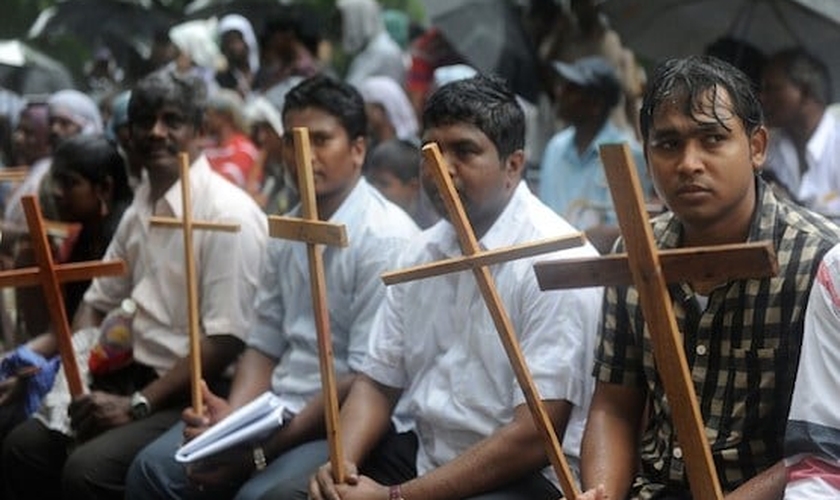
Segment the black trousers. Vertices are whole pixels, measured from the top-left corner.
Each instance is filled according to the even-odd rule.
[[[7,499],[30,499],[34,498],[53,499],[121,499],[124,495],[124,478],[133,458],[143,447],[168,429],[181,418],[181,404],[169,409],[162,409],[142,420],[109,430],[90,440],[80,443],[61,433],[49,429],[38,420],[30,418],[13,429],[2,443],[2,475]],[[136,364],[94,382],[93,388],[116,394],[127,395],[144,387],[156,377],[154,370]]]

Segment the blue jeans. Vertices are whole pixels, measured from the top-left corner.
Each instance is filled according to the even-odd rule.
[[[202,491],[192,485],[187,478],[184,465],[175,461],[174,456],[182,441],[184,424],[179,423],[142,450],[130,467],[126,479],[126,500],[157,499],[200,499],[205,500],[234,498],[238,500],[248,500],[257,499],[277,484],[293,478],[307,474],[328,460],[328,449],[325,441],[316,441],[305,443],[284,453],[270,462],[267,468],[251,477],[243,484],[209,488]]]

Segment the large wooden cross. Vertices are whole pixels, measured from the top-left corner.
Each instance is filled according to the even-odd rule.
[[[626,145],[603,145],[600,151],[627,253],[598,258],[543,262],[534,265],[542,289],[554,289],[587,286],[620,286],[635,285],[652,340],[655,361],[674,419],[675,429],[683,451],[693,498],[700,500],[722,499],[723,495],[715,469],[681,339],[666,282],[690,281],[716,284],[736,279],[760,278],[777,274],[778,266],[771,242],[676,249],[657,251],[652,231],[645,212],[641,187],[630,151]]]
[[[269,216],[269,233],[272,237],[306,242],[310,284],[317,338],[322,389],[325,408],[325,418],[331,465],[334,479],[338,484],[346,481],[346,473],[340,437],[338,393],[333,361],[333,354],[322,250],[319,245],[346,247],[348,242],[345,226],[321,221],[318,218],[309,134],[307,128],[293,128],[299,192],[301,200],[301,218]]]
[[[57,341],[61,361],[72,398],[85,393],[85,388],[80,375],[72,342],[72,332],[67,318],[65,306],[60,286],[63,283],[87,280],[97,276],[109,276],[125,274],[126,266],[122,260],[100,262],[94,261],[65,264],[56,264],[53,258],[44,221],[35,196],[27,195],[21,199],[28,226],[36,261],[37,267],[30,267],[0,272],[0,287],[23,287],[41,285],[44,293],[51,321]]]
[[[455,189],[447,167],[437,145],[433,143],[423,147],[424,160],[430,166],[450,220],[454,227],[464,256],[384,274],[382,279],[387,285],[465,270],[472,270],[483,298],[496,328],[517,380],[523,392],[536,426],[544,441],[549,459],[559,480],[565,498],[575,498],[578,493],[575,481],[562,450],[560,442],[543,404],[518,342],[514,328],[501,300],[488,266],[494,264],[582,245],[585,241],[580,233],[534,243],[487,251],[481,250],[465,211]]]
[[[192,213],[191,193],[189,179],[190,159],[187,153],[182,152],[179,156],[180,162],[180,174],[182,201],[182,219],[154,216],[150,218],[151,225],[160,227],[181,229],[183,235],[188,307],[188,321],[191,392],[191,403],[194,410],[200,414],[204,411],[200,387],[202,376],[201,353],[201,332],[199,322],[198,292],[193,244],[192,239],[194,230],[211,230],[227,232],[236,232],[240,229],[238,224],[230,224],[207,221],[193,220]]]

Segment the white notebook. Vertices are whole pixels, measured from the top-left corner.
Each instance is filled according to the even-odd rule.
[[[285,410],[278,397],[271,392],[266,392],[247,404],[236,410],[200,435],[182,446],[176,451],[175,460],[182,463],[188,463],[196,461],[238,444],[245,443],[266,437],[272,431],[283,425],[283,417]]]

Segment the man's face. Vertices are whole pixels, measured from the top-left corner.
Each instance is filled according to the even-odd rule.
[[[803,93],[785,74],[782,68],[777,64],[770,64],[762,74],[762,79],[760,96],[764,111],[767,124],[772,127],[788,128],[796,125],[796,118],[803,104]]]
[[[175,104],[166,104],[155,109],[146,109],[141,107],[130,122],[131,140],[134,158],[141,164],[146,167],[150,177],[170,180],[178,178],[180,170],[178,156],[180,152],[194,153],[196,130],[194,126],[185,114]]]
[[[49,119],[50,131],[50,141],[53,147],[55,147],[63,141],[64,139],[78,135],[82,130],[82,126],[78,124],[64,114],[60,112],[51,111]]]
[[[476,233],[479,237],[487,231],[505,207],[513,191],[517,186],[523,162],[521,151],[513,154],[506,159],[500,159],[497,148],[481,130],[471,124],[457,123],[428,128],[423,135],[423,143],[437,143],[446,162],[455,188],[463,204],[467,215]],[[424,160],[421,166],[421,183],[438,211],[442,216],[448,216],[434,180],[433,166]]]
[[[232,64],[238,65],[248,61],[249,49],[248,45],[245,42],[242,35],[239,31],[232,30],[224,33],[221,38],[220,44],[222,53],[228,60]]]
[[[284,130],[288,131],[284,136],[284,153],[294,179],[297,180],[296,165],[292,130],[297,127],[305,127],[309,129],[310,142],[312,150],[313,172],[316,196],[319,202],[328,204],[332,201],[336,202],[334,209],[346,197],[355,185],[361,174],[361,169],[365,155],[365,143],[363,138],[351,139],[339,120],[334,116],[320,108],[308,107],[303,109],[287,111],[283,118]]]
[[[389,200],[402,208],[409,213],[413,211],[420,187],[418,177],[405,182],[395,175],[389,168],[383,167],[373,168],[366,175],[371,184],[375,187]]]
[[[49,156],[51,150],[49,136],[49,129],[42,115],[40,121],[30,110],[24,110],[21,114],[17,128],[13,135],[14,147],[19,160],[27,164],[30,164],[43,157]]]
[[[706,91],[701,97],[700,108],[693,117],[686,114],[682,95],[661,104],[654,113],[645,152],[651,177],[658,193],[686,226],[707,228],[733,221],[749,220],[755,203],[754,172],[763,164],[767,140],[766,130],[762,127],[750,135],[745,131],[742,120],[732,111],[731,100],[726,90],[718,89],[713,103],[713,90]]]

